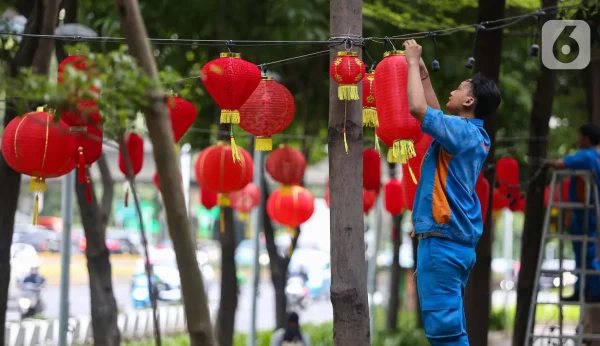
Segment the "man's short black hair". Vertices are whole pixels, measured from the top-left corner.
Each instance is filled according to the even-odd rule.
[[[486,119],[497,110],[501,102],[501,96],[497,84],[491,79],[479,73],[475,73],[471,79],[471,94],[476,99],[475,108],[475,117],[478,119]]]
[[[590,123],[584,125],[579,128],[579,131],[582,136],[587,137],[592,145],[596,146],[600,144],[600,127],[594,124]]]

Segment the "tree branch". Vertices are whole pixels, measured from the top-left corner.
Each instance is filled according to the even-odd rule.
[[[102,187],[103,185],[103,191],[100,208],[102,227],[106,228],[111,215],[114,193],[114,180],[112,177],[106,158],[105,154],[103,153],[97,162],[101,177]]]

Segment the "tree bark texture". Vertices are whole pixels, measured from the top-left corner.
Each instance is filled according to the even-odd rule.
[[[166,102],[166,96],[162,90],[148,90],[148,98],[150,105],[145,111],[145,117],[149,135],[153,146],[153,152],[157,167],[159,177],[170,236],[172,240],[180,275],[183,300],[191,345],[198,346],[214,346],[213,329],[211,323],[207,295],[196,256],[196,245],[191,241],[192,237],[182,185],[180,179],[179,165],[174,146],[174,138],[170,123],[169,112]],[[148,75],[158,81],[158,71],[140,10],[138,2],[134,0],[116,0],[122,31],[127,40],[131,54],[145,70]]]
[[[13,170],[6,162],[0,152],[0,326],[5,326],[10,276],[10,253],[16,212],[21,184],[21,174]],[[19,47],[14,60],[10,62],[10,77],[16,77],[21,69],[32,66],[38,45],[38,39],[34,37],[22,37]],[[28,19],[24,33],[29,34],[40,34],[44,19],[43,0],[33,1],[17,1],[16,8],[26,11],[25,15]],[[12,98],[7,98],[4,122],[4,127],[17,116],[17,101]],[[5,344],[5,328],[1,327],[0,332],[0,344]],[[37,60],[40,65],[46,62]],[[50,53],[46,57],[49,62]]]
[[[330,206],[331,268],[331,297],[334,319],[334,345],[339,346],[357,346],[370,345],[370,323],[367,288],[364,230],[364,216],[362,208],[362,175],[363,135],[361,107],[361,101],[339,101],[338,96],[338,84],[330,78],[329,105],[328,143],[330,187]],[[330,5],[330,35],[353,35],[362,36],[362,0],[331,0]],[[330,61],[336,59],[338,51],[345,49],[342,45],[331,48]],[[344,142],[344,130],[347,134],[348,152],[346,152]],[[361,47],[352,47],[353,50],[361,54]],[[359,96],[362,92],[362,83],[359,83]]]
[[[114,193],[114,183],[104,153],[97,162],[101,175],[101,183],[103,190],[101,201],[99,206],[93,186],[91,190],[91,204],[86,201],[86,185],[75,182],[75,189],[86,241],[86,255],[89,280],[91,303],[91,319],[94,341],[95,345],[115,346],[120,344],[121,337],[117,322],[118,308],[114,296],[112,282],[112,271],[109,254],[106,244],[106,230],[111,212]]]
[[[524,345],[526,341],[527,323],[534,286],[538,256],[541,250],[541,240],[543,228],[545,210],[538,207],[544,204],[545,170],[543,160],[547,158],[548,144],[547,140],[531,140],[528,145],[529,168],[525,219],[522,239],[521,258],[521,265],[518,278],[517,289],[517,304],[514,324],[513,345]],[[533,98],[533,102],[530,127],[530,138],[547,138],[549,131],[549,122],[552,112],[555,93],[556,72],[547,68],[540,63],[540,72],[536,91]],[[557,0],[542,0],[542,7],[557,6]],[[556,14],[546,14],[542,18],[540,26],[548,20],[556,19]]]
[[[401,224],[402,214],[393,216],[392,236],[393,250],[393,258],[390,270],[390,295],[387,313],[386,328],[389,331],[395,331],[398,327],[398,313],[402,305],[399,292],[400,288],[400,279],[402,272],[399,262],[400,256],[400,249],[402,241]]]
[[[465,312],[470,345],[487,345],[489,328],[489,317],[491,309],[491,269],[493,236],[492,225],[491,209],[489,207],[482,235],[476,248],[476,263],[470,275],[465,292]],[[475,50],[476,65],[474,67],[474,72],[478,72],[498,83],[500,70],[503,35],[503,30],[484,31],[478,34]],[[505,0],[479,0],[478,23],[504,18]],[[495,146],[497,114],[493,114],[490,118],[486,119],[484,126],[491,140],[491,147],[487,158],[484,167],[494,166],[495,160]],[[492,200],[495,175],[495,170],[484,170],[484,175],[490,183],[490,206]]]
[[[591,52],[591,60],[589,65],[582,72],[584,84],[584,88],[586,91],[586,99],[588,111],[588,116],[589,122],[600,126],[600,43],[596,43]]]

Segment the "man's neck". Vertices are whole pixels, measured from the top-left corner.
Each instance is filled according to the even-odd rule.
[[[460,118],[461,117],[468,119],[475,119],[475,117],[473,113],[471,112],[459,112],[461,113],[457,114]]]

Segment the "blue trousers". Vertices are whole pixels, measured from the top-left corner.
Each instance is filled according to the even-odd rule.
[[[475,249],[461,245],[445,238],[435,237],[429,237],[420,240],[418,248],[417,269],[417,286],[421,310],[421,314],[426,337],[433,346],[469,346],[464,309],[464,293],[469,274],[476,261]]]
[[[593,270],[600,270],[600,264],[597,259],[597,243],[588,241],[586,251],[586,269]],[[600,298],[600,275],[596,274],[586,275],[586,296],[593,298]],[[583,241],[572,241],[575,257],[576,269],[582,269],[583,251]],[[572,235],[583,235],[583,222],[579,222],[579,219],[574,219],[570,226],[570,231]],[[594,239],[596,238],[596,225],[594,222],[590,222],[587,234]],[[580,290],[580,286],[581,274],[578,275],[579,280],[575,283],[574,288],[577,294]]]

